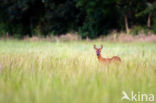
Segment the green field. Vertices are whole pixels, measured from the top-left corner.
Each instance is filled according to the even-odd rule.
[[[2,40],[0,42],[0,62],[2,66],[0,73],[0,103],[133,103],[126,100],[121,101],[122,91],[126,91],[129,96],[131,92],[139,93],[154,94],[156,97],[156,43],[119,43],[99,42],[93,41],[95,42],[54,42],[56,43],[43,41],[39,42],[34,42],[22,41],[10,40],[6,41]],[[103,57],[108,57],[117,56],[121,57],[122,61],[119,65],[112,64],[106,65],[99,64],[96,55],[95,51],[93,48],[93,44],[99,46],[103,43],[103,48],[102,53]]]

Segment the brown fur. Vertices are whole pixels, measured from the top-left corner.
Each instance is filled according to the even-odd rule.
[[[101,51],[103,47],[101,44],[101,48],[96,48],[96,45],[94,45],[94,49],[96,50],[97,56],[100,63],[109,63],[114,62],[112,63],[116,62],[114,63],[118,62],[122,62],[121,61],[120,57],[116,56],[114,56],[111,58],[103,58],[101,54]]]

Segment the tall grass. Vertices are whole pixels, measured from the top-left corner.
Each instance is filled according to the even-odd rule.
[[[121,101],[122,91],[125,91],[130,94],[131,91],[143,93],[149,93],[156,94],[156,45],[153,43],[115,43],[89,42],[66,42],[62,43],[38,42],[14,41],[0,41],[0,62],[2,66],[0,73],[0,103],[123,103],[127,103],[127,100]],[[96,56],[95,51],[93,48],[93,43],[98,45],[103,44],[103,48],[102,53],[103,57],[111,57],[115,55],[120,56],[122,60],[120,65],[109,64],[111,65],[103,65],[99,64]]]

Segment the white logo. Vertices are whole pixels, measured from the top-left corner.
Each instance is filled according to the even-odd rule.
[[[154,94],[148,94],[137,92],[139,93],[133,93],[135,92],[131,91],[131,95],[129,97],[128,94],[124,91],[122,91],[123,96],[122,96],[121,100],[125,100],[123,99],[127,100],[132,101],[150,101],[148,102],[153,101],[154,101]]]

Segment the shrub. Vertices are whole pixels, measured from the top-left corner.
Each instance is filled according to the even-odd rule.
[[[130,34],[134,35],[138,35],[139,33],[143,31],[143,32],[147,32],[144,30],[147,29],[141,26],[133,26],[130,32]]]

